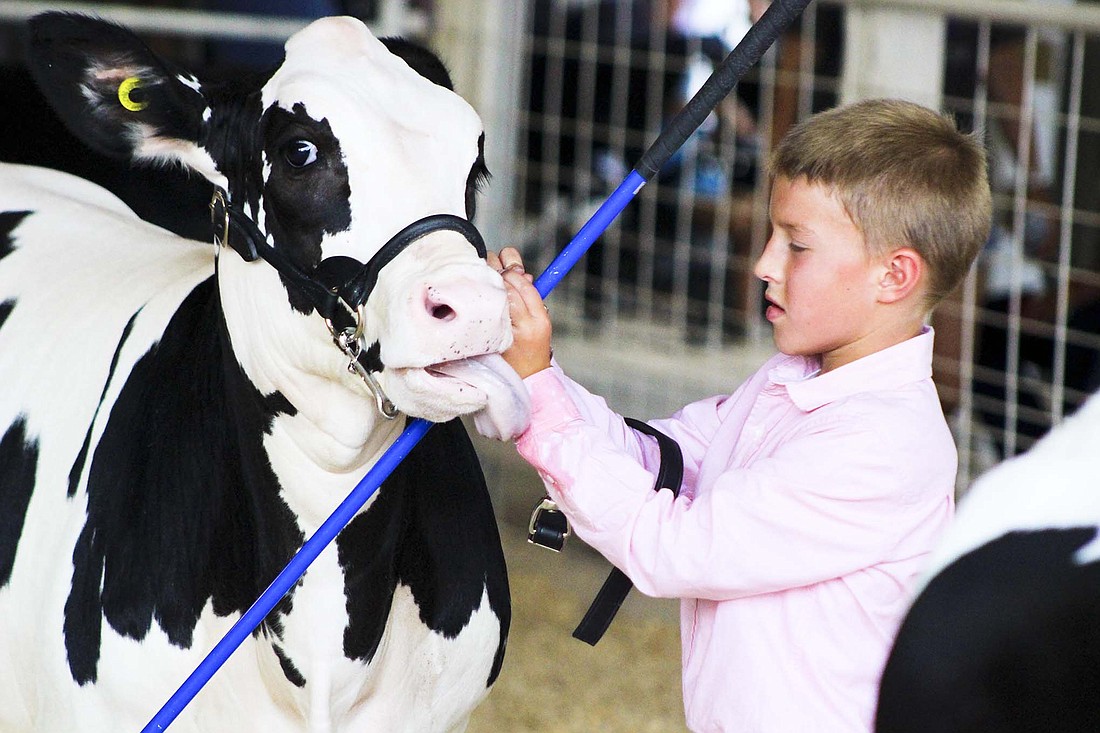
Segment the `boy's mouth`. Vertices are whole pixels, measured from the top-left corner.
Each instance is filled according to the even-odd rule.
[[[776,303],[772,298],[765,296],[767,307],[765,312],[765,316],[769,322],[773,322],[783,315],[785,313],[785,309]]]

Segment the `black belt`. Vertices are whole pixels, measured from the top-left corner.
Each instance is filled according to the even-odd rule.
[[[619,568],[613,568],[581,621],[573,633],[573,637],[592,645],[596,644],[606,631],[633,586],[632,582]],[[660,452],[660,462],[654,490],[668,489],[678,496],[683,477],[683,461],[681,449],[675,440],[644,422],[631,418],[624,418],[627,425],[633,429],[651,436],[657,440]],[[568,521],[552,500],[547,497],[542,500],[533,513],[529,526],[528,541],[560,552],[570,533]]]

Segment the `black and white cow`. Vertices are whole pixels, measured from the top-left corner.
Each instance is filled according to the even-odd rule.
[[[1100,730],[1100,396],[1093,397],[1025,454],[1003,463],[981,477],[962,500],[957,518],[937,552],[927,580],[902,625],[882,678],[876,731],[882,733],[1093,733]]]
[[[264,261],[171,234],[141,220],[106,190],[65,173],[7,164],[0,167],[0,732],[138,731],[400,433],[406,420],[382,417],[366,381],[353,371],[300,282]],[[362,309],[363,368],[402,413],[439,422],[174,724],[179,731],[460,731],[501,670],[510,612],[505,566],[489,497],[472,446],[457,416],[468,414],[501,436],[516,432],[527,418],[521,386],[498,354],[511,340],[503,283],[463,232],[446,229],[409,242],[381,271]],[[350,17],[318,20],[288,40],[283,65],[264,78],[211,85],[171,67],[126,30],[91,18],[53,13],[30,21],[31,57],[37,80],[69,127],[95,149],[142,161],[183,164],[228,193],[229,203],[297,273],[316,273],[321,262],[365,262],[405,225],[428,215],[472,216],[473,189],[484,172],[479,117],[455,92],[436,58],[404,41],[380,41]],[[236,219],[228,243],[245,254],[251,246]]]

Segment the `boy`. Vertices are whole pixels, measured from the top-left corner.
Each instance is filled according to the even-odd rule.
[[[685,476],[680,496],[651,490],[659,459],[655,441],[626,427],[621,418],[550,363],[550,320],[514,248],[489,259],[502,272],[508,291],[516,344],[504,356],[528,385],[532,401],[531,426],[515,441],[520,454],[536,468],[578,536],[604,554],[647,595],[682,598],[683,693],[688,725],[693,731],[844,732],[871,730],[879,675],[914,581],[952,514],[957,455],[931,378],[932,330],[924,324],[930,309],[962,280],[988,233],[991,211],[984,152],[979,139],[959,133],[950,121],[913,103],[874,99],[822,113],[793,128],[772,156],[771,236],[753,272],[766,284],[767,317],[779,352],[732,395],[702,400],[653,425],[678,441],[684,454]]]

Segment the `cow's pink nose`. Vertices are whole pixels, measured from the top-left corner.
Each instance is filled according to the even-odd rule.
[[[442,338],[445,333],[447,339],[464,343],[468,339],[481,344],[489,334],[495,336],[502,323],[507,325],[507,307],[503,292],[473,278],[460,277],[452,279],[437,279],[433,282],[423,284],[419,300],[414,302],[412,318],[427,333],[433,333]]]
[[[429,306],[429,311],[432,318],[438,321],[447,322],[454,320],[457,316],[455,310],[449,305],[445,303],[431,303]]]
[[[429,287],[426,292],[425,305],[427,311],[431,318],[437,321],[444,322],[449,322],[457,318],[457,313],[446,297],[435,288]]]

